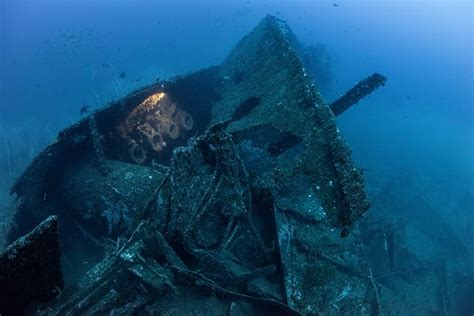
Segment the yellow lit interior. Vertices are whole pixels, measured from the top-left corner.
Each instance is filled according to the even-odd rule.
[[[160,152],[168,145],[169,141],[176,139],[185,132],[193,129],[193,119],[190,114],[178,107],[170,98],[167,94],[161,92],[152,95],[147,98],[137,106],[117,128],[121,137],[126,141],[129,147],[129,154],[131,159],[135,162],[140,164],[146,161],[147,152],[146,147],[151,148],[156,152]]]

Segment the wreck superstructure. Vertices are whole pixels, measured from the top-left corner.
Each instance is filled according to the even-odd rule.
[[[18,224],[10,229],[8,238],[12,241],[25,234],[50,215],[57,215],[60,228],[64,271],[71,285],[52,303],[36,306],[36,312],[50,315],[115,313],[186,314],[192,313],[244,315],[253,314],[318,314],[337,310],[342,313],[365,312],[378,309],[381,304],[377,287],[371,280],[362,254],[352,247],[359,241],[349,231],[369,208],[361,171],[352,163],[350,151],[336,125],[335,116],[385,82],[384,76],[376,75],[362,82],[330,106],[322,98],[293,46],[294,36],[284,22],[269,15],[249,34],[240,41],[221,65],[149,86],[105,107],[61,132],[57,140],[42,151],[13,186],[11,192],[18,195],[14,221]],[[78,249],[92,263],[79,267],[75,262]]]

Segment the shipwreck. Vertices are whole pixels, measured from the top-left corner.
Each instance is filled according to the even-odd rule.
[[[327,103],[320,94],[299,54],[300,45],[285,22],[267,15],[255,29],[240,41],[221,65],[150,85],[104,107],[59,133],[57,139],[41,152],[13,185],[11,192],[17,196],[13,221],[8,234],[8,243],[12,243],[0,256],[0,314],[74,315],[129,315],[133,314],[174,315],[294,315],[361,311],[376,313],[381,304],[378,291],[360,257],[347,251],[357,241],[351,234],[351,228],[370,207],[364,187],[362,171],[352,163],[350,150],[337,127],[335,117],[386,82],[385,76],[375,74],[360,82],[335,102]]]

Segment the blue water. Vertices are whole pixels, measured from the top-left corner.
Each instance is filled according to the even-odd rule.
[[[358,81],[376,71],[388,77],[387,84],[338,118],[339,126],[353,152],[355,162],[366,170],[367,188],[372,200],[388,185],[395,184],[401,199],[409,192],[421,196],[468,245],[469,257],[474,258],[474,238],[466,234],[465,221],[474,220],[474,193],[473,8],[472,1],[172,1],[42,1],[2,0],[0,4],[0,160],[1,218],[8,214],[7,187],[41,148],[53,139],[58,131],[80,118],[80,108],[85,105],[95,108],[155,81],[220,63],[234,45],[268,13],[285,19],[303,44],[323,44],[331,58],[334,81],[331,87],[322,92],[327,102],[332,101]],[[417,206],[413,204],[412,214],[416,217]]]

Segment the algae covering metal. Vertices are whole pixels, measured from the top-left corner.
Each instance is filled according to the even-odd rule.
[[[220,89],[222,97],[213,107],[212,121],[216,122],[231,118],[247,106],[249,99],[257,100],[246,116],[230,122],[227,130],[234,135],[249,172],[255,174],[254,186],[269,190],[273,196],[275,217],[282,264],[285,271],[285,284],[287,301],[290,305],[308,312],[318,310],[318,296],[312,292],[321,285],[320,295],[325,284],[303,285],[308,283],[308,274],[327,273],[324,269],[316,269],[310,263],[317,259],[314,252],[319,249],[310,249],[320,235],[333,235],[326,219],[333,225],[342,228],[341,235],[347,236],[349,227],[370,207],[363,185],[362,174],[352,163],[349,150],[338,130],[333,113],[325,103],[305,71],[304,66],[289,42],[291,31],[285,23],[273,17],[267,17],[237,45],[220,67],[224,81]],[[261,138],[269,133],[272,137]]]
[[[142,313],[184,314],[196,310],[211,314],[260,315],[265,310],[271,314],[310,314],[334,312],[366,311],[379,304],[377,288],[367,280],[363,254],[355,247],[358,237],[348,231],[369,207],[360,171],[352,164],[349,150],[337,128],[334,115],[318,93],[290,41],[294,36],[284,21],[268,16],[238,44],[221,65],[150,86],[109,105],[60,133],[57,141],[43,150],[11,189],[19,195],[15,219],[18,224],[9,231],[11,240],[30,229],[49,214],[58,212],[63,243],[79,236],[84,242],[107,254],[106,258],[49,306],[39,308],[47,314]],[[77,248],[73,252],[66,250],[63,257],[75,264]]]
[[[363,185],[361,173],[352,163],[349,150],[337,128],[334,116],[330,109],[324,102],[305,70],[303,64],[288,40],[288,36],[291,31],[285,23],[273,17],[267,17],[248,35],[237,45],[221,66],[221,74],[224,80],[219,90],[222,97],[213,107],[212,123],[228,119],[250,98],[258,100],[248,115],[230,123],[227,130],[241,140],[250,140],[255,150],[262,149],[272,155],[270,146],[278,147],[285,144],[285,137],[300,140],[291,144],[283,153],[273,154],[278,161],[278,165],[259,175],[258,179],[263,187],[272,187],[276,189],[280,184],[287,184],[302,176],[307,177],[315,199],[319,199],[321,206],[333,224],[343,229],[342,235],[347,234],[347,229],[368,209],[369,205]],[[259,132],[267,131],[274,127],[277,140],[274,144],[259,145],[251,139],[258,137]],[[286,156],[279,156],[291,150],[295,151],[290,159]],[[314,209],[310,211],[318,212],[322,210]],[[296,148],[300,142],[300,148]]]
[[[0,252],[0,310],[2,314],[9,315],[20,315],[24,313],[28,302],[33,301],[47,302],[55,298],[64,287],[63,276],[61,272],[60,261],[61,252],[59,242],[58,225],[56,216],[50,216],[39,225],[31,232],[10,245],[4,252]]]

